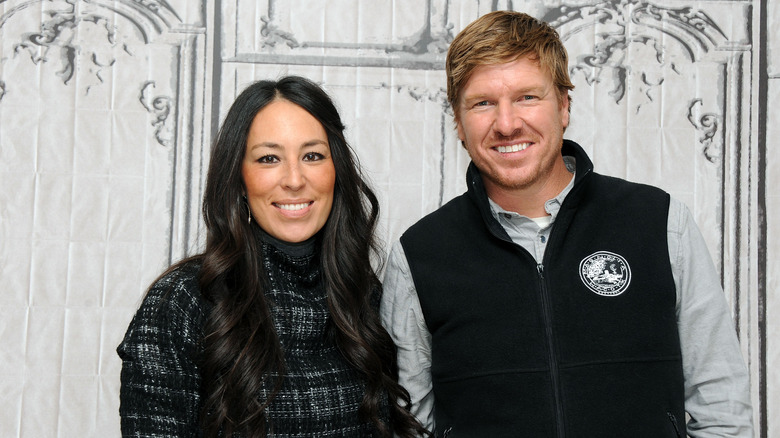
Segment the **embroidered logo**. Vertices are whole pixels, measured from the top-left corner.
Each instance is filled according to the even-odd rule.
[[[616,296],[621,294],[627,290],[631,280],[631,271],[626,259],[619,255],[608,251],[599,251],[585,258],[581,261],[579,269],[582,282],[593,292],[599,295],[606,296]]]

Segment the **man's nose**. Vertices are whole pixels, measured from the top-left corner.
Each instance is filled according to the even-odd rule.
[[[496,107],[496,116],[494,124],[494,128],[497,133],[504,137],[510,137],[518,131],[522,129],[524,122],[520,113],[520,110],[510,103],[508,102],[499,102]]]

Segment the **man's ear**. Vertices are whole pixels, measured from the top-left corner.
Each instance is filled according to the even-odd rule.
[[[570,99],[567,92],[561,100],[560,109],[561,114],[562,126],[564,131],[568,127],[570,120]]]

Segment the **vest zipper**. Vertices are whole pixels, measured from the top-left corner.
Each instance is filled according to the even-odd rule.
[[[556,422],[557,436],[560,438],[565,438],[564,419],[563,409],[560,392],[559,375],[559,371],[555,353],[550,300],[544,274],[544,265],[540,263],[537,266],[537,270],[540,281],[540,289],[542,300],[543,313],[548,346],[548,358],[550,366],[550,370],[556,415],[557,419]]]
[[[682,436],[678,427],[677,422],[676,416],[672,413],[667,411],[667,415],[669,419],[673,426],[675,433],[676,437],[680,438]]]

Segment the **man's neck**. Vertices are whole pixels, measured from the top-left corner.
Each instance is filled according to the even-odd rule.
[[[526,187],[510,190],[493,185],[486,181],[485,186],[488,197],[505,210],[514,212],[530,218],[538,218],[548,215],[545,206],[547,201],[554,198],[564,190],[573,177],[561,160],[548,177],[544,180]]]

